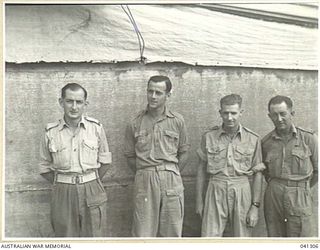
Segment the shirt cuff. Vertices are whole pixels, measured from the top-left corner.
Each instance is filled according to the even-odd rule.
[[[207,160],[206,153],[205,155],[201,149],[200,147],[198,150],[197,148],[197,153],[199,157],[202,161],[207,162]]]
[[[112,162],[112,156],[111,152],[100,152],[99,155],[99,162],[103,164],[108,164]]]
[[[266,165],[265,167],[264,162],[263,164],[262,162],[258,164],[251,168],[253,169],[251,169],[254,173],[261,172],[266,169]]]

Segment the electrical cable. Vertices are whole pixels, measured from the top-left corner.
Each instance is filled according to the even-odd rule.
[[[139,44],[140,58],[140,62],[144,63],[146,59],[143,55],[145,47],[145,42],[143,37],[139,29],[131,12],[129,6],[126,5],[127,10],[125,9],[123,5],[121,5],[121,7],[128,17],[130,21],[133,26],[135,32],[137,36]]]

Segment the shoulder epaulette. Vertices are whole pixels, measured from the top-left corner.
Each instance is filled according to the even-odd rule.
[[[208,127],[206,128],[204,133],[207,133],[213,130],[218,130],[220,128],[217,124],[216,126],[210,127]]]
[[[263,143],[269,139],[273,132],[272,130],[271,132],[270,132],[262,138],[261,142]]]
[[[247,128],[243,126],[242,125],[243,129],[244,129],[248,132],[258,137],[260,137],[258,134]]]
[[[47,124],[45,129],[47,130],[45,131],[48,131],[53,128],[58,126],[59,124],[59,122],[52,122],[54,123],[49,123]]]
[[[172,110],[168,111],[174,116],[177,118],[184,120],[183,116],[179,113],[175,111],[170,111]]]
[[[93,122],[100,126],[101,124],[97,119],[89,117],[83,117],[88,121]]]
[[[295,127],[298,129],[308,133],[312,134],[316,133],[312,130],[310,129],[305,129],[300,127]]]
[[[142,110],[140,111],[136,114],[132,120],[134,121],[135,120],[142,116],[145,112],[145,110]]]

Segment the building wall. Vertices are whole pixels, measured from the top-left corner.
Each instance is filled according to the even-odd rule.
[[[201,135],[206,128],[221,123],[218,112],[220,98],[226,94],[235,93],[242,95],[245,112],[242,118],[243,124],[263,136],[274,128],[267,116],[267,102],[273,95],[282,94],[293,97],[296,113],[296,124],[304,128],[317,129],[317,71],[281,70],[228,67],[209,67],[193,66],[177,63],[154,63],[146,65],[135,63],[119,63],[113,64],[69,63],[7,64],[5,72],[5,222],[5,237],[52,237],[49,214],[50,186],[38,173],[39,143],[46,124],[61,118],[62,110],[58,103],[61,88],[68,82],[78,82],[88,90],[89,105],[87,114],[100,120],[105,128],[113,158],[113,164],[103,181],[109,197],[108,201],[109,237],[123,237],[130,236],[132,205],[132,191],[133,173],[128,167],[123,154],[125,126],[146,103],[146,82],[152,74],[167,74],[173,82],[173,92],[168,102],[169,107],[185,116],[192,146],[188,163],[182,173],[185,186],[185,213],[184,236],[199,236],[200,228],[200,219],[194,214],[195,177],[198,159],[195,152],[200,142]],[[260,220],[254,234],[256,236],[266,236],[262,209]],[[315,204],[315,221],[317,221],[317,190],[314,190]],[[315,222],[315,234],[317,227]]]

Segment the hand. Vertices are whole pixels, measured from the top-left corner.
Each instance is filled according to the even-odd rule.
[[[251,205],[251,206],[247,214],[246,221],[248,227],[255,227],[256,223],[257,225],[258,219],[258,215],[259,209],[255,206]]]
[[[202,219],[203,209],[203,201],[201,200],[200,202],[200,200],[196,202],[196,214],[198,214]]]

